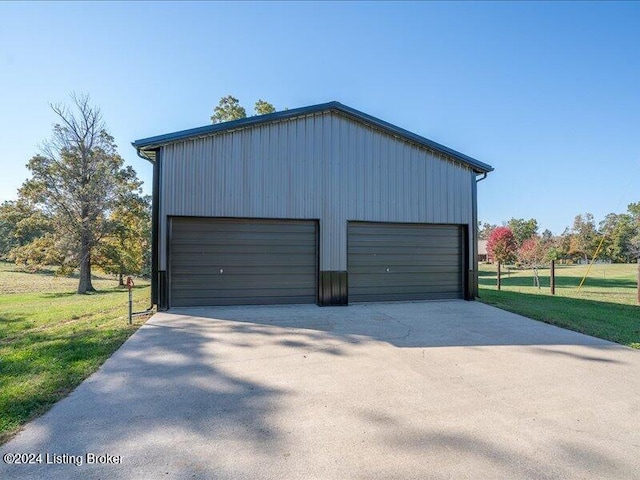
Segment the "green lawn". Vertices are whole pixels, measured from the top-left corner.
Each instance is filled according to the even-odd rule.
[[[636,288],[637,264],[594,265],[581,290],[577,288],[588,266],[556,266],[556,295],[551,297],[549,285],[549,269],[541,270],[541,290],[533,286],[533,274],[531,270],[513,270],[509,274],[503,270],[501,292],[496,289],[496,266],[481,264],[479,274],[479,290],[480,300],[491,305],[541,321],[636,348],[640,349],[640,306],[636,305]]]
[[[127,291],[117,287],[117,282],[111,277],[97,277],[93,283],[98,292],[90,295],[78,295],[74,293],[77,286],[77,278],[56,278],[51,271],[34,274],[22,272],[12,264],[0,261],[0,444],[5,441],[29,420],[46,411],[51,405],[71,391],[96,369],[143,323],[144,319],[134,319],[134,326],[127,323]],[[134,292],[134,310],[147,309],[149,302],[149,283],[138,279]]]

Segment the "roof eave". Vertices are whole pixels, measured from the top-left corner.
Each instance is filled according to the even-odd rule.
[[[426,138],[377,118],[342,104],[336,101],[320,104],[235,120],[171,133],[132,141],[132,146],[139,152],[137,154],[150,161],[154,161],[142,155],[151,155],[155,157],[155,150],[166,144],[186,139],[212,135],[219,132],[234,130],[240,128],[244,128],[259,124],[284,120],[305,115],[334,110],[355,118],[359,121],[381,129],[390,133],[446,155],[468,165],[478,174],[488,173],[494,170],[491,166]]]

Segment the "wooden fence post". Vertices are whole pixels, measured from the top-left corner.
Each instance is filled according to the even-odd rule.
[[[555,295],[555,260],[551,260],[550,277],[550,283],[551,295]]]
[[[497,262],[497,290],[501,290],[501,266],[500,262]]]
[[[637,303],[640,304],[640,259],[639,257],[637,261],[638,263],[637,283]]]

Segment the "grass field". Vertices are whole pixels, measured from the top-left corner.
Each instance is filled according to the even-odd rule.
[[[479,280],[479,292],[481,301],[515,313],[590,335],[609,340],[635,348],[640,349],[640,306],[636,305],[636,286],[637,264],[612,264],[608,265],[594,265],[581,290],[577,288],[588,266],[556,266],[556,296],[550,296],[549,279],[549,269],[540,270],[541,290],[533,286],[533,272],[529,270],[513,270],[509,274],[503,266],[502,288],[499,292],[496,287],[496,265],[480,265]]]
[[[113,277],[97,277],[92,283],[99,292],[89,295],[78,295],[74,293],[77,286],[77,278],[58,278],[49,271],[36,274],[22,272],[12,264],[0,261],[0,443],[4,442],[26,422],[45,411],[55,402],[66,395],[95,370],[143,323],[144,319],[134,319],[134,325],[129,326],[127,321],[128,297],[126,290],[119,288]],[[134,292],[134,310],[143,310],[149,306],[149,284],[138,279]]]

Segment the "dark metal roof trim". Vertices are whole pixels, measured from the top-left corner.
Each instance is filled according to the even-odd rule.
[[[471,166],[477,173],[485,173],[493,171],[493,167],[487,164],[421,136],[335,101],[326,103],[277,112],[269,114],[245,118],[166,134],[137,140],[131,144],[140,152],[147,152],[154,150],[163,145],[190,138],[206,136],[221,132],[249,127],[255,125],[294,118],[296,117],[329,111],[338,111],[361,122],[378,128],[389,133],[406,139],[417,144],[442,153]]]

